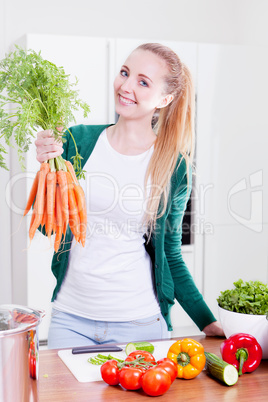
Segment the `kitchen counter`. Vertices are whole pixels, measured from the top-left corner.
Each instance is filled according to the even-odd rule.
[[[120,386],[109,386],[103,381],[84,383],[80,383],[76,379],[58,356],[57,350],[42,350],[40,354],[39,379],[38,383],[39,393],[39,402],[69,402],[108,401],[112,402],[129,401],[141,401],[152,397],[147,396],[141,391],[126,391]],[[216,380],[208,375],[204,369],[195,379],[189,380],[176,379],[168,391],[164,395],[157,398],[166,402],[177,400],[190,401],[195,400],[207,402],[235,401],[239,400],[248,401],[267,401],[268,389],[268,360],[263,360],[257,370],[252,373],[244,374],[239,378],[237,383],[233,386],[229,387]],[[214,353],[220,356],[220,345],[224,338],[198,336],[192,336],[190,337],[202,343],[206,351]],[[183,338],[174,338],[174,342],[178,339]]]

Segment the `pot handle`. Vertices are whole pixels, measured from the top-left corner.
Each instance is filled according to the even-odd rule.
[[[39,309],[35,309],[37,313],[38,312],[39,313],[42,319],[43,319],[46,314],[45,310]]]

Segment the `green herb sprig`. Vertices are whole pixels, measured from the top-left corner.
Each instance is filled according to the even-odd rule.
[[[263,315],[268,314],[268,289],[267,285],[259,281],[252,281],[244,282],[240,279],[234,283],[235,289],[228,290],[222,291],[217,301],[219,306],[227,310],[240,313],[258,315]]]
[[[42,59],[41,52],[37,53],[32,50],[26,50],[16,45],[16,50],[5,57],[0,63],[0,138],[3,137],[7,146],[14,146],[12,139],[14,138],[17,147],[19,160],[22,168],[25,168],[24,163],[24,153],[27,152],[36,132],[40,128],[44,130],[51,129],[56,140],[62,140],[64,143],[64,134],[61,133],[66,131],[70,122],[75,122],[75,118],[73,112],[82,109],[84,113],[84,118],[88,116],[90,110],[89,106],[78,97],[78,91],[74,89],[78,82],[70,83],[69,75],[65,74],[63,67],[58,67],[49,61]],[[81,169],[81,157],[76,149],[76,154],[73,159],[73,163],[79,178],[83,173]],[[7,151],[2,144],[0,146],[0,167],[7,169],[4,156]]]

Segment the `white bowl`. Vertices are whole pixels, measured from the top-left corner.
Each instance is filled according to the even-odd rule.
[[[227,338],[236,333],[244,333],[249,334],[255,337],[262,348],[263,354],[263,359],[268,359],[268,316],[264,315],[254,315],[238,313],[229,311],[222,308],[218,306],[219,310],[219,317],[224,333]]]

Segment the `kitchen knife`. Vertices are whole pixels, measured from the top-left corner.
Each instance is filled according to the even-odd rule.
[[[76,347],[72,349],[72,354],[93,353],[104,352],[115,352],[122,351],[123,349],[117,346],[101,345],[94,345],[90,346]]]

